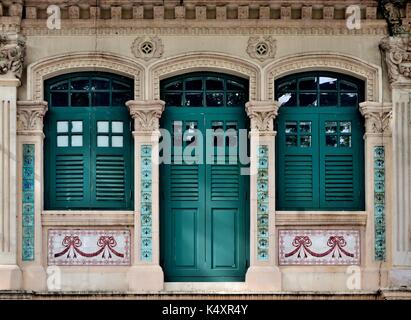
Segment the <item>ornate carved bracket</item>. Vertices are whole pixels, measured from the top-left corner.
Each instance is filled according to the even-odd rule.
[[[138,131],[152,132],[159,129],[159,120],[164,109],[165,105],[164,101],[159,100],[155,100],[137,101],[132,100],[127,102],[126,104],[129,109],[131,117],[135,120],[135,130]]]
[[[25,42],[23,38],[16,34],[10,36],[0,35],[0,74],[4,75],[10,72],[17,78],[20,79],[23,70],[23,66],[25,53]]]
[[[392,105],[391,103],[383,103],[367,101],[360,104],[360,113],[364,116],[365,120],[366,134],[370,134],[391,135]]]
[[[399,81],[404,81],[409,82],[411,79],[411,37],[386,37],[382,39],[379,46],[384,51],[385,59],[387,65],[389,80],[391,83]]]
[[[43,101],[17,101],[17,132],[20,134],[41,132],[42,134],[43,128],[43,120],[44,116],[48,109],[47,102]]]
[[[269,100],[271,101],[250,101],[246,103],[246,110],[247,114],[251,120],[251,130],[256,130],[266,132],[273,131],[273,121],[278,113],[278,107],[277,102]]]

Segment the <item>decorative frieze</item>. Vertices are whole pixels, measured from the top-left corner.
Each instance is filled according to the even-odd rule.
[[[74,230],[68,229],[55,229],[48,232],[48,265],[68,266],[80,265],[113,266],[130,265],[130,230],[113,230],[83,229]]]
[[[47,102],[43,101],[17,101],[17,132],[20,134],[26,133],[41,132],[43,131],[43,119],[48,109],[47,106]]]
[[[270,59],[274,59],[276,52],[277,47],[276,46],[276,40],[271,36],[261,36],[259,37],[255,36],[249,38],[248,42],[247,51],[250,57],[258,60],[262,62]]]
[[[370,134],[391,135],[392,108],[391,103],[383,103],[367,101],[360,103],[360,113],[365,117],[365,122],[366,134]]]
[[[360,265],[360,234],[359,230],[326,230],[322,229],[316,230],[284,230],[279,230],[278,236],[279,238],[279,265]]]
[[[33,261],[35,258],[35,186],[35,144],[23,144],[22,188],[22,261]]]
[[[141,159],[140,161],[141,165],[140,179],[141,189],[140,200],[141,198],[140,209],[140,223],[141,227],[140,238],[140,257],[141,261],[152,262],[152,145],[141,145]]]
[[[0,74],[12,73],[16,78],[20,79],[23,69],[23,65],[25,54],[25,41],[19,35],[15,34],[10,36],[0,35]]]
[[[246,103],[246,111],[251,121],[251,130],[257,130],[262,133],[267,132],[273,132],[273,121],[278,113],[278,107],[276,101],[250,101]]]
[[[150,133],[154,131],[159,129],[159,120],[164,109],[165,103],[160,100],[155,100],[151,101],[130,101],[126,102],[126,106],[128,106],[130,113],[131,117],[135,120],[135,131],[145,131]]]
[[[399,81],[411,82],[411,37],[407,36],[403,37],[386,37],[381,40],[379,47],[383,50],[385,58],[387,69],[389,81],[392,83]]]
[[[161,39],[156,36],[152,37],[148,36],[143,36],[141,37],[137,37],[133,42],[131,48],[133,55],[137,58],[142,59],[146,61],[150,60],[154,58],[160,58],[164,51],[164,47]]]
[[[386,256],[385,253],[386,248],[385,231],[385,163],[385,150],[384,146],[375,146],[374,149],[374,214],[375,244],[375,260],[380,261],[385,261]]]

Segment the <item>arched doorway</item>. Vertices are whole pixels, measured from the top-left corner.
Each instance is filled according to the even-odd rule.
[[[238,158],[244,150],[244,138],[241,144],[241,131],[247,135],[248,122],[244,107],[248,97],[248,81],[237,77],[214,73],[190,73],[161,81],[161,99],[166,102],[166,107],[161,119],[161,128],[170,133],[171,137],[170,162],[160,164],[160,215],[161,261],[166,281],[243,281],[248,264],[249,222],[249,179],[247,174],[242,174],[242,169],[249,166]],[[245,151],[248,146],[245,138]]]
[[[71,73],[49,79],[45,83],[45,98],[48,102],[49,108],[45,118],[45,208],[51,210],[89,210],[93,209],[106,210],[133,210],[133,157],[132,122],[124,102],[132,99],[134,90],[133,80],[125,77],[109,73],[92,71],[88,72]]]

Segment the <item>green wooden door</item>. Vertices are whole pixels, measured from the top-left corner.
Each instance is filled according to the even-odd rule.
[[[201,106],[190,108],[167,106],[162,118],[162,128],[171,132],[175,142],[171,150],[171,164],[161,164],[160,169],[161,235],[161,262],[164,269],[166,281],[244,281],[248,255],[248,236],[249,179],[247,175],[241,175],[240,169],[248,166],[239,162],[239,129],[247,129],[246,116],[243,108],[237,107],[231,108],[207,106],[207,101]],[[207,78],[200,74],[187,79],[201,79],[205,86]],[[216,78],[227,80],[220,76]]]

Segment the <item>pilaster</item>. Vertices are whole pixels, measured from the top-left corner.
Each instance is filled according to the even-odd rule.
[[[158,149],[160,133],[159,130],[159,120],[164,109],[164,102],[160,100],[148,100],[144,101],[128,101],[126,104],[135,123],[135,130],[133,133],[135,144],[135,203],[134,236],[134,255],[133,264],[128,274],[129,284],[130,291],[139,292],[159,291],[163,289],[164,283],[164,275],[159,263],[160,259],[159,232],[159,156]]]
[[[43,208],[43,188],[44,148],[43,119],[47,109],[47,102],[43,101],[17,101],[17,153],[18,165],[17,169],[18,183],[17,194],[18,232],[19,236],[18,241],[18,260],[23,272],[23,289],[29,290],[40,291],[46,290],[46,273],[42,263],[45,252],[43,252],[41,215]]]
[[[251,124],[250,139],[251,160],[250,177],[250,266],[246,274],[246,283],[249,290],[270,291],[277,290],[281,290],[281,274],[277,265],[276,258],[275,200],[275,137],[276,133],[273,129],[273,121],[277,115],[278,107],[276,102],[272,101],[251,101],[246,104],[246,111],[250,119]]]

